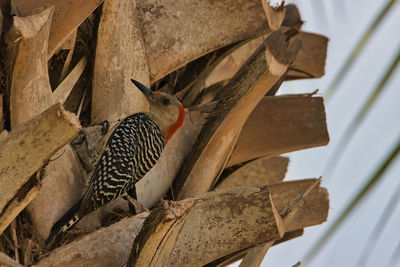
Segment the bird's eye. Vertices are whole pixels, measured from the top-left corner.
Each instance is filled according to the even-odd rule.
[[[169,98],[164,97],[162,100],[163,105],[169,105],[171,102]]]

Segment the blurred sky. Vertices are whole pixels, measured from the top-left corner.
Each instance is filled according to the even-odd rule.
[[[313,245],[349,202],[397,143],[400,133],[400,67],[388,82],[386,87],[353,137],[351,143],[346,149],[334,173],[329,177],[323,177],[322,185],[328,188],[330,199],[330,206],[328,222],[318,226],[306,228],[303,236],[272,248],[268,252],[261,266],[288,267],[300,261]],[[327,147],[306,150],[288,154],[291,160],[286,180],[317,177],[323,175],[323,169],[329,157],[344,131],[354,118],[376,86],[400,48],[400,4],[395,4],[370,41],[336,92],[326,104],[327,120],[331,142]],[[279,94],[312,92],[316,87],[320,89],[320,96],[324,93],[363,34],[383,7],[388,1],[360,0],[356,1],[334,0],[303,0],[301,1],[286,1],[286,3],[295,3],[299,8],[304,21],[303,30],[323,34],[330,38],[325,76],[321,79],[287,82],[281,87]],[[398,157],[373,191],[368,194],[367,199],[356,209],[321,252],[308,266],[355,266],[369,236],[391,195],[399,187],[400,175],[400,157]],[[400,239],[400,206],[398,206],[384,230],[373,251],[366,266],[387,266],[390,258]]]

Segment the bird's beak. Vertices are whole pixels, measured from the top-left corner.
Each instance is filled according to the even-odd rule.
[[[150,100],[154,100],[156,99],[155,96],[151,90],[147,87],[141,83],[133,79],[131,79],[131,81],[145,96]]]

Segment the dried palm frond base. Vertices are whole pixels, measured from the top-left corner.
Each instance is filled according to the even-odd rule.
[[[31,265],[40,266],[177,266],[223,266],[243,258],[243,266],[258,266],[270,247],[302,235],[305,227],[320,224],[326,220],[329,207],[328,192],[320,186],[320,179],[307,179],[288,182],[283,181],[290,160],[280,154],[328,144],[329,140],[326,123],[323,99],[314,93],[274,96],[281,84],[289,80],[321,77],[324,73],[327,44],[327,37],[302,31],[300,14],[294,5],[272,7],[264,0],[229,0],[213,1],[163,0],[155,2],[150,0],[69,0],[0,0],[0,26],[1,30],[0,67],[0,196],[0,265],[11,266]],[[147,111],[148,105],[129,81],[132,77],[156,90],[168,92],[180,98],[185,107],[185,122],[166,147],[158,163],[136,186],[139,205],[144,211],[134,217],[126,200],[120,198],[86,216],[64,236],[59,248],[51,250],[43,244],[51,227],[80,197],[103,146],[105,119],[112,125],[131,113]]]

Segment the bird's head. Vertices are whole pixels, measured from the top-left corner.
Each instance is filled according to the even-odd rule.
[[[135,85],[146,97],[149,101],[150,105],[149,116],[154,120],[161,130],[164,136],[165,143],[167,143],[173,135],[179,128],[182,124],[184,119],[184,110],[183,106],[178,99],[171,95],[163,92],[152,92],[149,88],[137,81],[130,79]]]

